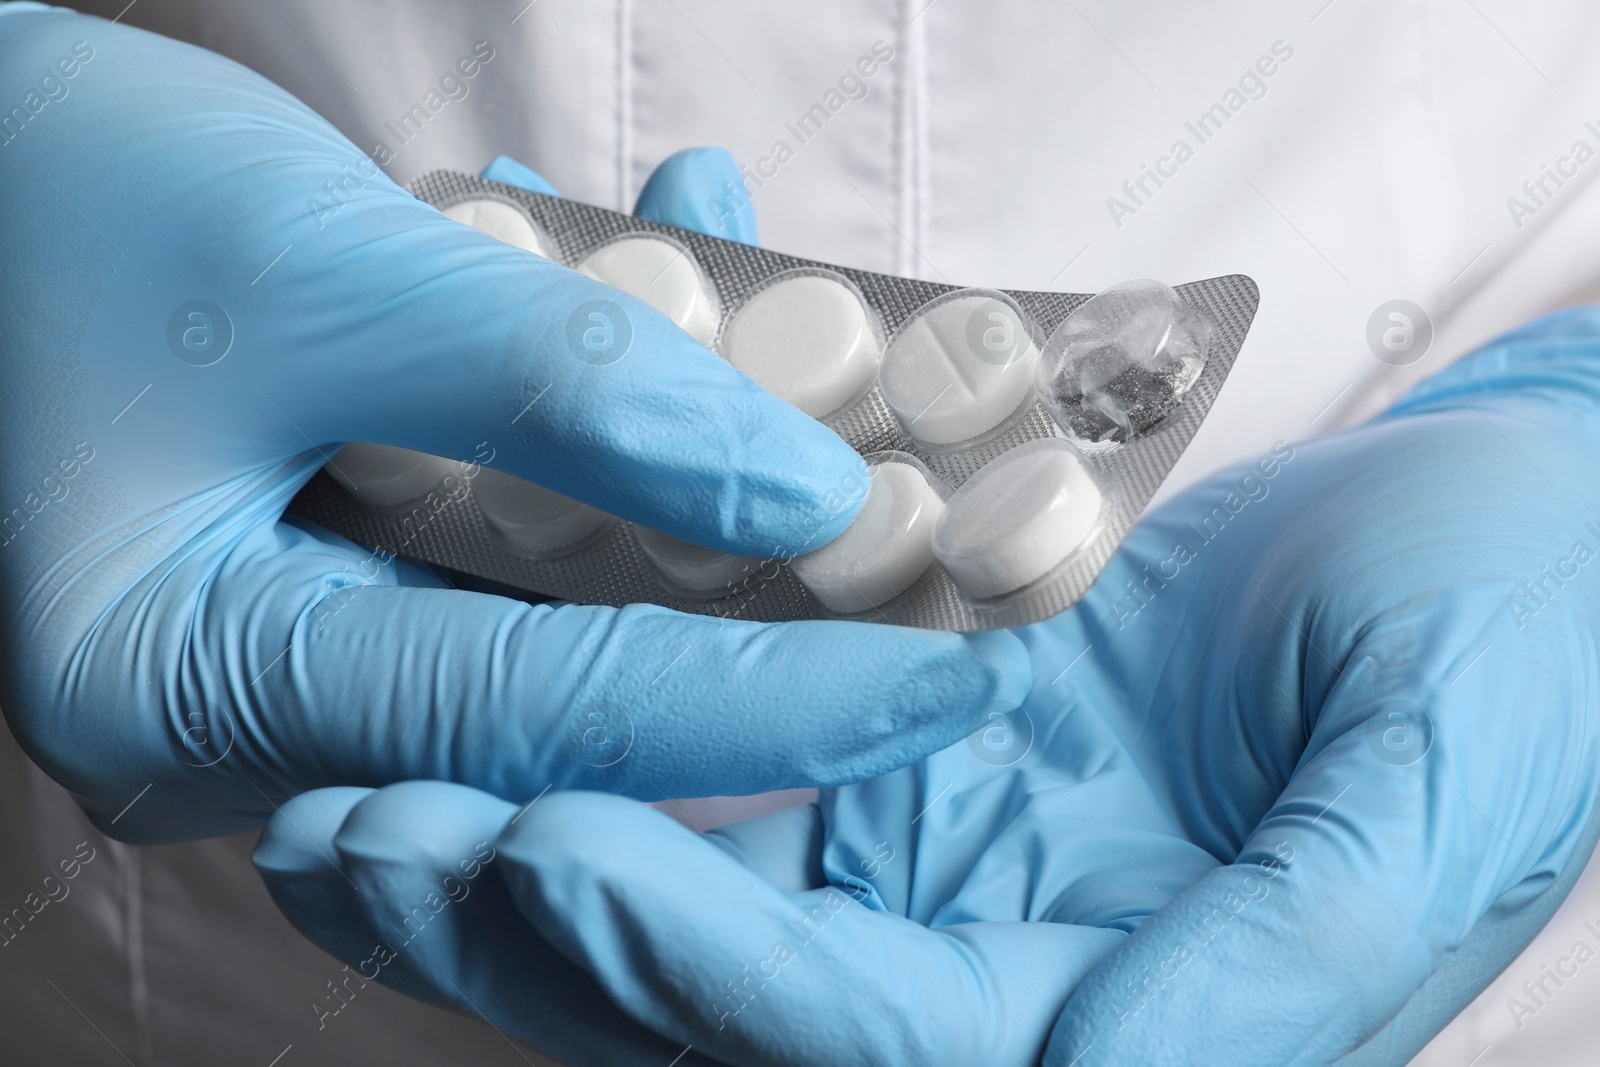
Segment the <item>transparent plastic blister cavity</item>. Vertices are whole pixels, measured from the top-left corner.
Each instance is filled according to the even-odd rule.
[[[703,344],[710,344],[720,322],[720,307],[714,285],[708,280],[692,252],[679,243],[654,233],[629,233],[604,243],[575,263],[579,272],[644,301]]]
[[[948,491],[913,454],[891,451],[868,456],[869,482],[865,503],[853,523],[832,543],[791,561],[792,570],[828,614],[841,617],[878,612],[921,581],[934,565],[933,537]]]
[[[780,273],[754,292],[731,313],[715,348],[732,364],[770,392],[817,419],[828,420],[859,404],[878,379],[884,346],[881,324],[856,286],[848,278],[831,270],[805,269]]]
[[[553,244],[524,208],[505,198],[485,196],[450,205],[443,212],[447,217],[485,232],[508,244],[521,248],[547,259],[554,258]]]
[[[993,460],[972,477],[953,496],[934,527],[930,548],[960,591],[976,602],[989,602],[1013,594],[1050,577],[1092,538],[1102,519],[1104,496],[1083,454],[1068,441],[1058,438],[1037,438]]]
[[[359,504],[375,509],[401,508],[437,490],[460,465],[452,460],[400,447],[356,441],[341,448],[326,469]]]
[[[639,547],[654,569],[656,578],[667,592],[696,599],[716,599],[727,595],[727,591],[741,581],[760,561],[683,541],[651,528],[635,525],[633,531]]]
[[[1031,396],[1040,351],[1033,324],[1013,299],[1003,292],[979,289],[963,289],[941,295],[920,308],[896,331],[885,357],[881,380],[884,398],[909,437],[925,448],[942,451],[971,447],[1017,419]]]
[[[617,520],[614,516],[543,487],[495,470],[478,468],[472,482],[472,496],[480,513],[510,551],[532,559],[555,559],[582,550]]]
[[[1150,430],[1175,411],[1183,396],[1200,376],[1211,343],[1212,323],[1205,313],[1189,305],[1175,290],[1156,280],[1135,280],[1110,287],[1074,311],[1050,338],[1038,370],[1039,393],[1045,397],[1057,422],[1070,434],[1085,441],[1123,441]]]
[[[1240,274],[1173,286],[1146,280],[1121,283],[1096,295],[966,288],[818,263],[464,175],[439,171],[417,180],[412,191],[456,220],[605,282],[647,302],[764,387],[830,427],[865,458],[865,471],[849,493],[864,500],[858,517],[837,540],[795,560],[745,558],[687,543],[495,470],[376,444],[350,443],[292,502],[291,512],[378,550],[451,568],[527,594],[593,604],[655,603],[690,612],[761,621],[840,618],[963,631],[1025,625],[1067,609],[1087,591],[1195,433],[1226,379],[1255,315],[1259,292]]]

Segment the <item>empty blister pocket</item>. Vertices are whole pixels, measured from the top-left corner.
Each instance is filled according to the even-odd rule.
[[[415,182],[415,193],[451,216],[643,299],[770,391],[832,428],[868,461],[853,494],[864,498],[859,516],[837,540],[796,560],[746,558],[691,545],[507,475],[384,446],[350,445],[295,498],[290,511],[362,543],[544,596],[592,604],[656,603],[691,612],[762,621],[832,617],[963,631],[1024,625],[1068,608],[1089,588],[1197,430],[1233,364],[1255,314],[1258,292],[1250,278],[1234,275],[1175,286],[1143,280],[1114,286],[1097,295],[967,288],[822,264],[460,174],[438,171]],[[428,495],[426,520],[409,516],[407,494]],[[451,493],[429,492],[453,470],[461,479]]]

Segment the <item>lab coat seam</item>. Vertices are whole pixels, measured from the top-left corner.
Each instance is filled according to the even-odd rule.
[[[634,53],[632,35],[633,25],[631,0],[616,0],[616,46],[615,91],[616,211],[629,212],[632,206],[629,202],[633,157],[632,102]]]
[[[928,155],[929,151],[928,118],[929,86],[927,68],[928,52],[926,23],[918,23],[914,20],[924,12],[925,7],[915,15],[908,37],[915,36],[916,40],[914,44],[908,39],[911,50],[912,99],[911,104],[912,135],[914,139],[914,148],[910,178],[912,183],[912,234],[918,250],[918,259],[927,261],[920,251],[927,243],[927,227],[929,183]],[[921,277],[923,272],[918,267],[917,274]]]
[[[1439,0],[1422,0],[1417,7],[1417,34],[1419,58],[1419,88],[1426,117],[1428,136],[1438,170],[1444,173],[1450,189],[1448,202],[1442,212],[1453,217],[1460,230],[1467,231],[1465,205],[1467,196],[1445,126],[1440,108],[1441,90],[1438,61],[1439,49],[1437,20],[1431,16]]]
[[[125,947],[129,986],[129,1011],[135,1051],[140,1061],[146,1063],[155,1062],[149,1045],[150,1037],[143,914],[142,848],[122,844],[117,850],[121,855],[125,870],[123,919],[125,926]]]
[[[895,216],[904,225],[904,206],[906,194],[904,186],[904,168],[906,125],[905,114],[909,97],[909,53],[906,14],[910,0],[899,0],[894,29],[896,56],[904,57],[894,79],[894,102],[892,107],[890,149],[890,179],[896,200]],[[898,272],[903,274],[904,241],[897,242],[892,232],[886,236],[891,244],[889,261]]]

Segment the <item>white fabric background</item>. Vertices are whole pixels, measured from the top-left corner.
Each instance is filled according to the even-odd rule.
[[[1228,386],[1164,491],[1169,493],[1227,462],[1359,420],[1450,359],[1533,314],[1582,299],[1600,282],[1598,158],[1518,227],[1505,202],[1581,137],[1600,150],[1600,66],[1591,61],[1600,13],[1574,0],[1523,6],[1512,0],[1261,0],[1223,4],[903,0],[745,5],[732,0],[395,0],[141,1],[124,17],[231,55],[286,85],[369,150],[380,139],[399,149],[389,172],[401,182],[435,166],[474,170],[502,151],[533,165],[566,195],[625,210],[658,160],[689,144],[721,144],[751,163],[791,136],[785,129],[879,39],[897,56],[755,195],[764,244],[802,256],[966,284],[1092,291],[1140,275],[1178,281],[1244,271],[1261,284],[1262,309]],[[138,851],[103,841],[7,738],[0,740],[0,911],[87,838],[100,850],[65,901],[50,906],[0,957],[0,1033],[39,1035],[37,1053],[73,1063],[267,1063],[288,1046],[282,1066],[343,1061],[521,1063],[526,1054],[485,1026],[410,1004],[371,985],[320,1033],[309,1005],[339,969],[278,919],[247,863],[248,838]],[[1589,1063],[1600,964],[1585,967],[1519,1029],[1504,1001],[1529,979],[1600,925],[1600,886],[1592,869],[1539,941],[1416,1060],[1431,1067]],[[1438,331],[1427,358],[1405,370],[1379,363],[1364,342],[1369,314],[1393,297],[1422,304]],[[465,100],[447,105],[403,148],[385,130],[481,39],[496,49]],[[1185,129],[1278,41],[1294,53],[1204,145]],[[1105,202],[1182,137],[1196,154],[1118,228]],[[127,0],[78,5],[115,16]]]

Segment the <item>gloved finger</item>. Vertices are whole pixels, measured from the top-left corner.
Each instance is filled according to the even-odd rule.
[[[758,244],[754,207],[747,193],[742,173],[732,155],[722,148],[690,148],[675,153],[658,165],[639,194],[634,214],[642,218],[752,245]]]
[[[355,439],[399,446],[503,469],[610,512],[703,545],[758,557],[791,555],[825,543],[849,524],[860,503],[844,491],[858,474],[859,459],[832,431],[771,396],[642,302],[497,241],[431,218],[372,237],[370,254],[417,268],[391,267],[354,298],[368,307],[393,308],[387,317],[366,313],[352,324],[349,309],[311,309],[300,327],[284,323],[285,331],[318,330],[322,338],[342,337],[341,350],[387,352],[363,373],[373,382],[358,406],[338,382],[318,384],[290,365],[259,386],[296,426],[314,441]],[[588,345],[597,322],[605,329],[603,351]],[[317,372],[338,379],[340,366]]]
[[[1593,435],[1600,412],[1600,365],[1595,358],[1596,337],[1600,334],[1600,307],[1579,307],[1559,310],[1529,322],[1499,337],[1418,383],[1378,419],[1389,420],[1442,411],[1524,411],[1539,419],[1587,426]]]
[[[500,241],[542,256],[551,253],[543,238],[533,229],[517,209],[497,202],[499,198],[493,198],[496,202],[488,205],[481,199],[468,200],[445,211],[448,216],[493,236]],[[480,177],[549,196],[558,196],[557,191],[540,174],[509,156],[502,155],[490,162],[480,173]],[[343,473],[350,460],[347,453],[332,468],[337,475]],[[363,448],[385,448],[389,446],[362,445]]]
[[[304,583],[324,576],[291,574],[262,595],[259,570],[277,568],[276,560],[246,576],[222,575],[217,596],[242,596],[245,583],[256,591],[262,625],[288,638],[274,650],[260,644],[259,681],[246,688],[260,705],[254,719],[270,732],[273,751],[315,752],[333,782],[446,778],[516,800],[550,786],[600,788],[655,801],[665,796],[740,795],[783,788],[835,785],[876,775],[962,739],[996,708],[1015,708],[1027,691],[1027,659],[1019,642],[1007,632],[961,634],[823,621],[770,625],[686,615],[654,606],[608,607],[541,605],[448,590],[364,585],[307,613]]]
[[[543,176],[519,161],[508,155],[499,155],[480,171],[480,177],[486,180],[494,181],[550,196],[559,196],[558,191]]]
[[[471,789],[438,782],[406,782],[382,789],[354,805],[332,842],[348,884],[345,888],[395,959],[426,979],[433,998],[517,1036],[570,1064],[669,1064],[685,1050],[633,1023],[591,977],[538,936],[516,910],[500,878],[496,840],[519,816],[519,808]],[[604,827],[596,826],[596,840],[605,840]]]
[[[704,838],[763,881],[782,891],[795,892],[821,888],[827,884],[822,858],[826,829],[818,804],[812,804],[780,810],[708,831]]]
[[[642,302],[449,219],[393,184],[367,155],[318,116],[260,76],[216,56],[189,49],[182,71],[174,71],[169,43],[110,26],[105,40],[117,42],[117,78],[78,87],[86,106],[67,111],[51,134],[64,146],[56,177],[61,195],[39,224],[82,226],[70,203],[103,222],[116,247],[141,249],[138,270],[107,271],[80,341],[89,364],[140,379],[142,422],[125,436],[124,462],[160,472],[175,498],[343,441],[367,441],[491,464],[612,512],[705,545],[758,556],[824,543],[850,523],[860,500],[813,518],[840,482],[857,474],[860,458],[831,431],[765,391]],[[197,290],[225,312],[233,341],[224,358],[201,369],[172,357],[156,314],[193,302]],[[121,125],[163,145],[162,165],[132,168],[104,182],[104,159],[80,159],[72,146],[99,144],[97,130]],[[152,108],[147,100],[187,93],[198,78],[205,86],[205,108]],[[175,423],[186,427],[182,464],[170,460]],[[226,168],[193,168],[187,160],[223,152]],[[154,341],[128,352],[129,322]],[[608,340],[598,350],[585,340],[599,321]]]
[[[1185,1052],[1201,1062],[1317,1063],[1370,1054],[1380,1036],[1391,1062],[1405,1061],[1528,942],[1593,848],[1595,811],[1596,595],[1579,568],[1595,555],[1584,517],[1595,513],[1591,419],[1596,393],[1595,314],[1587,309],[1543,321],[1463,361],[1376,422],[1303,447],[1270,492],[1255,478],[1250,513],[1229,520],[1224,545],[1202,549],[1177,582],[1150,579],[1163,553],[1104,576],[1158,595],[1149,611],[1134,595],[1104,622],[1140,626],[1143,639],[1119,642],[1111,624],[1083,630],[1115,666],[1096,693],[1153,711],[1129,716],[1144,738],[1166,737],[1167,784],[1196,833],[1216,855],[1240,855],[1148,922],[1069,1003],[1051,1054],[1062,1064],[1093,1044],[1083,1063],[1155,1061],[1172,1052],[1171,1033],[1185,1034]],[[1195,539],[1198,527],[1177,531],[1184,510],[1169,509],[1166,528],[1181,538],[1149,538],[1146,549]],[[1152,648],[1174,669],[1151,672]]]
[[[374,930],[360,902],[358,890],[344,871],[333,841],[351,811],[374,791],[366,788],[333,787],[304,793],[283,803],[266,825],[251,857],[273,901],[299,932],[357,973],[342,977],[343,984],[352,993],[367,981],[376,980],[412,997],[440,1004],[444,999],[387,945],[391,934]],[[339,1006],[336,1000],[321,1011],[336,1012]]]
[[[1482,921],[1499,927],[1499,963],[1458,978],[1468,999],[1521,947],[1505,935],[1505,919],[1523,913],[1546,918],[1594,844],[1589,816],[1600,798],[1586,716],[1545,695],[1565,684],[1575,662],[1597,669],[1587,631],[1545,617],[1520,634],[1511,612],[1482,613],[1479,594],[1463,582],[1424,605],[1430,626],[1404,614],[1367,623],[1356,645],[1334,665],[1305,658],[1304,692],[1324,694],[1301,765],[1231,864],[1211,872],[1149,921],[1075,993],[1052,1040],[1048,1064],[1190,1061],[1273,1065],[1334,1063],[1378,1033],[1473,936]],[[1391,1062],[1404,1062],[1450,1017],[1447,1011],[1396,1037]],[[1463,671],[1486,645],[1494,662]]]
[[[654,606],[606,607],[540,604],[440,588],[395,586],[370,553],[282,524],[244,537],[210,579],[200,603],[179,612],[162,599],[181,595],[179,582],[115,611],[139,614],[150,649],[185,648],[172,670],[172,748],[151,760],[62,761],[50,766],[85,797],[85,808],[108,826],[134,793],[153,787],[115,826],[130,838],[222,829],[195,820],[231,816],[213,795],[231,781],[238,798],[230,814],[269,810],[267,795],[340,784],[380,785],[418,778],[458,781],[519,802],[547,788],[588,787],[655,800],[676,796],[731,795],[846,782],[878,774],[953,743],[982,723],[992,707],[1014,707],[1027,692],[1029,663],[1020,642],[1007,632],[960,634],[826,621],[770,625],[682,614]],[[198,729],[213,741],[202,754],[180,745]],[[98,729],[91,716],[81,716],[75,731]]]
[[[1025,1065],[1035,1062],[1067,991],[1102,954],[1126,936],[1118,932],[1052,924],[972,924],[935,930],[860,905],[845,887],[785,893],[657,811],[615,797],[570,792],[546,797],[503,835],[498,846],[503,878],[524,914],[545,937],[596,977],[612,998],[643,1024],[724,1062],[757,1065],[837,1063]],[[604,827],[605,847],[596,847],[595,827]]]
[[[716,193],[722,170],[735,174],[731,157],[721,150],[692,150],[666,160],[649,179],[637,213],[663,223],[710,231],[712,227],[699,209],[705,193]],[[331,473],[353,490],[360,490],[370,477],[384,478],[394,471],[420,463],[437,478],[442,463],[421,453],[385,445],[362,443],[345,446],[328,466]],[[468,201],[466,214],[454,208],[448,214],[496,237],[499,241],[544,254],[543,242],[514,217],[507,217],[505,209],[474,210],[475,201]],[[542,176],[515,159],[502,155],[486,166],[479,176],[550,196],[559,194]]]
[[[679,151],[663,160],[648,178],[637,199],[634,213],[639,217],[667,225],[750,244],[758,244],[754,209],[744,192],[743,177],[733,156],[722,148],[692,148]],[[500,155],[483,168],[479,177],[550,196],[560,195],[543,176],[510,156]]]

